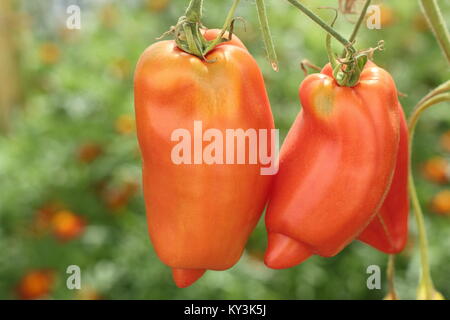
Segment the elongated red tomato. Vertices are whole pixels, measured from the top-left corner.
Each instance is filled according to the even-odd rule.
[[[300,101],[303,107],[284,142],[280,154],[280,166],[271,193],[265,221],[268,234],[268,246],[265,258],[265,264],[272,268],[288,268],[300,263],[313,254],[324,256],[333,256],[359,235],[370,222],[382,204],[391,182],[396,162],[396,158],[399,142],[399,116],[397,93],[394,82],[388,73],[371,62],[368,62],[357,85],[353,87],[339,87],[332,76],[332,71],[329,65],[324,68],[321,73],[308,76],[302,83],[299,90]]]
[[[241,256],[246,242],[260,217],[266,203],[272,175],[261,175],[261,162],[240,164],[236,163],[219,164],[202,162],[203,152],[214,142],[219,144],[217,135],[225,137],[227,129],[258,130],[268,130],[267,148],[270,153],[271,131],[274,127],[273,119],[261,72],[255,61],[236,36],[232,41],[222,43],[206,56],[207,62],[178,49],[174,41],[163,41],[155,43],[145,50],[137,64],[135,76],[135,103],[138,137],[143,160],[143,181],[149,234],[157,254],[161,260],[173,270],[173,277],[178,287],[186,287],[198,279],[207,269],[224,270],[233,266]],[[177,142],[172,141],[174,132],[179,129],[193,138],[188,150],[192,160],[191,164],[173,162],[171,156]],[[195,138],[200,133],[194,127],[194,121],[200,124],[204,133],[210,129],[215,133],[196,145]],[[217,36],[218,30],[208,30],[204,36],[209,40]],[[219,157],[219,147],[212,156],[225,160],[226,149]],[[231,152],[239,153],[237,140]],[[229,140],[220,143],[225,149]]]
[[[386,253],[395,254],[401,252],[405,247],[408,237],[408,217],[409,209],[408,186],[409,140],[408,129],[404,113],[400,104],[398,105],[400,116],[400,139],[396,167],[392,183],[390,187],[389,192],[381,208],[367,228],[363,232],[358,239]]]

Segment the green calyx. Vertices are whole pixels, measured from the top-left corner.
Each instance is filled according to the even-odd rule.
[[[192,22],[187,19],[186,16],[181,16],[178,22],[174,29],[175,35],[175,41],[179,49],[203,59],[203,60],[207,61],[206,56],[208,53],[221,43],[231,40],[234,20],[233,21],[228,28],[224,29],[216,38],[210,41],[205,39],[201,32],[202,25],[198,22]],[[227,38],[223,37],[226,31],[229,31]]]
[[[326,47],[330,63],[333,69],[333,76],[336,82],[341,86],[352,87],[356,85],[359,81],[360,76],[363,69],[368,60],[368,54],[372,51],[360,52],[356,52],[353,46],[353,43],[349,43],[349,45],[345,47],[345,54],[343,58],[339,59],[336,55],[332,50],[331,45],[331,36],[328,32],[326,39]],[[337,19],[337,13],[331,25],[332,28]]]
[[[349,57],[342,60],[336,60],[333,67],[333,75],[337,83],[341,86],[352,87],[358,84],[361,74],[368,60],[368,56],[365,54],[356,54],[354,55],[350,55]]]
[[[175,41],[179,49],[196,56],[208,62],[213,62],[206,59],[206,55],[218,45],[221,43],[231,40],[233,32],[234,23],[236,19],[233,16],[239,0],[235,0],[231,8],[224,25],[219,35],[214,39],[210,41],[206,40],[202,34],[201,29],[204,28],[201,22],[202,8],[202,0],[191,0],[184,16],[180,17],[176,25],[170,29],[167,33],[173,33],[175,36]],[[228,30],[228,37],[224,37],[224,35]]]
[[[362,51],[356,51],[354,45],[358,31],[366,15],[366,13],[371,2],[371,0],[366,0],[363,8],[360,13],[359,18],[348,41],[337,33],[333,28],[338,16],[338,11],[334,9],[336,13],[334,18],[330,26],[325,25],[321,26],[327,31],[326,43],[326,47],[330,63],[333,69],[333,76],[336,82],[341,86],[352,87],[358,84],[361,74],[368,60],[372,58],[374,51],[383,49],[384,42],[380,41],[377,47]],[[344,51],[341,57],[338,58],[331,48],[331,36],[344,45]],[[329,9],[333,8],[323,7]]]
[[[327,48],[330,62],[332,66],[333,70],[333,75],[337,83],[341,86],[353,87],[358,84],[361,74],[366,64],[369,60],[373,58],[374,52],[378,50],[380,51],[384,50],[384,41],[381,40],[375,48],[370,48],[366,50],[357,52],[353,47],[349,48],[346,48],[346,55],[342,58],[337,58],[335,54],[331,51],[330,40],[331,39],[327,38]]]

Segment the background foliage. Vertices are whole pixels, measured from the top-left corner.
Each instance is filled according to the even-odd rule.
[[[209,272],[189,289],[177,289],[171,279],[170,270],[156,258],[147,234],[143,198],[140,186],[140,160],[134,128],[132,80],[134,66],[141,52],[172,25],[184,11],[187,0],[111,1],[17,1],[3,0],[13,9],[4,11],[8,32],[0,33],[8,45],[0,46],[0,53],[11,58],[0,76],[2,86],[17,82],[17,89],[12,88],[9,102],[0,106],[4,108],[0,143],[0,299],[26,298],[30,292],[43,292],[32,297],[58,299],[315,299],[381,299],[386,293],[385,267],[388,257],[356,241],[334,258],[315,257],[300,266],[288,270],[276,271],[263,267],[262,258],[266,243],[264,225],[260,223],[251,238],[240,262],[227,272]],[[324,44],[325,33],[285,1],[267,0],[269,18],[280,62],[280,72],[273,72],[266,60],[253,1],[243,0],[237,13],[246,19],[246,29],[238,22],[236,32],[256,58],[263,71],[276,123],[284,137],[300,108],[297,96],[298,86],[304,77],[299,65],[302,59],[308,59],[320,66],[327,62]],[[383,2],[381,30],[362,29],[356,45],[360,48],[374,47],[381,38],[385,40],[385,51],[375,53],[375,61],[392,73],[399,90],[406,95],[400,99],[407,114],[418,100],[431,89],[449,78],[448,67],[415,1],[396,0]],[[433,276],[438,290],[450,298],[450,281],[448,265],[450,261],[450,192],[435,195],[449,187],[446,172],[450,148],[449,135],[444,135],[450,128],[449,105],[443,104],[427,112],[417,129],[414,153],[414,167],[420,198],[426,214]],[[419,261],[414,219],[411,219],[411,233],[409,246],[397,259],[397,287],[402,298],[414,298],[418,277]],[[221,27],[231,1],[205,1],[204,25],[211,27]],[[82,271],[82,290],[68,290],[66,286],[66,267],[73,264],[80,266]],[[81,8],[82,30],[66,30],[66,7],[77,3]],[[382,290],[368,290],[366,268],[375,264],[383,269]],[[348,35],[357,16],[340,14],[336,28]],[[324,5],[338,7],[338,1],[304,0],[311,9]],[[334,12],[327,10],[314,10],[330,22]],[[450,2],[440,1],[445,16],[450,18]]]

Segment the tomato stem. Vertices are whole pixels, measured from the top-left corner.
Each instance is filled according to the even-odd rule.
[[[222,42],[223,36],[228,29],[230,33],[228,37],[232,37],[231,30],[229,30],[232,23],[233,23],[234,15],[240,0],[234,0],[233,4],[228,13],[224,24],[220,34],[212,41],[210,43],[205,50],[205,54],[206,54],[213,49],[217,45]]]
[[[256,0],[256,4],[258,16],[260,24],[264,42],[268,59],[274,71],[278,71],[278,62],[276,53],[272,38],[270,31],[266,10],[264,0]]]
[[[395,256],[396,255],[390,254],[388,260],[387,272],[388,284],[388,290],[390,297],[390,299],[394,300],[398,300],[398,296],[395,289]]]
[[[353,48],[352,43],[341,35],[333,28],[331,27],[324,21],[318,16],[311,11],[302,4],[296,0],[286,0],[289,2],[294,6],[300,10],[321,27],[328,33],[343,45],[344,47],[349,48]]]
[[[423,299],[433,299],[436,293],[433,283],[430,270],[428,251],[428,243],[424,219],[423,213],[419,202],[412,172],[411,160],[412,152],[413,140],[416,126],[422,112],[434,105],[446,101],[450,101],[450,93],[445,91],[450,91],[450,81],[447,82],[438,87],[427,95],[417,104],[409,118],[408,123],[410,143],[409,148],[410,162],[409,166],[408,181],[409,192],[414,210],[413,209],[418,229],[419,243],[420,247],[421,267],[421,273],[419,287],[419,291],[423,291]]]
[[[326,38],[326,48],[329,60],[333,70],[335,70],[338,66],[337,59],[335,54],[332,50],[331,43],[331,36],[328,32]],[[331,24],[331,27],[333,27],[338,17],[338,13],[336,10],[336,14],[334,18],[334,19]],[[346,52],[345,49],[344,52]]]
[[[448,63],[450,64],[450,36],[446,24],[436,0],[419,0],[420,5],[423,12],[439,44]]]
[[[435,104],[445,101],[446,95],[448,95],[450,91],[450,80],[448,80],[431,91],[431,92],[421,99],[414,109],[410,116],[408,121],[408,125],[410,129],[410,133],[414,133],[415,127],[422,112],[430,107]]]
[[[356,40],[356,37],[360,29],[360,27],[362,24],[367,13],[368,8],[371,2],[371,0],[366,0],[366,1],[355,26],[349,39],[350,42],[352,42]]]
[[[363,21],[366,16],[368,8],[371,2],[371,0],[366,0],[366,1],[355,26],[349,39],[349,40],[352,44],[356,39],[356,37],[359,31]],[[346,53],[345,49],[342,54],[342,57],[344,57]]]
[[[186,11],[185,15],[188,21],[191,22],[195,23],[200,21],[201,19],[202,14],[203,0],[191,0]]]

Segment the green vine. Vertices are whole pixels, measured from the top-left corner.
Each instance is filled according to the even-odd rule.
[[[448,29],[442,15],[439,7],[436,0],[419,0],[420,5],[423,12],[439,44],[448,63],[450,64],[450,37]]]
[[[408,185],[414,213],[418,229],[421,263],[421,273],[417,296],[420,299],[428,300],[439,299],[443,299],[442,295],[435,290],[430,271],[428,249],[428,244],[426,230],[423,213],[419,202],[417,193],[412,172],[411,160],[412,152],[413,140],[416,126],[421,114],[430,107],[436,104],[446,101],[450,101],[450,93],[441,93],[445,88],[449,89],[450,85],[450,80],[434,90],[420,101],[415,108],[408,121],[409,134],[410,138],[410,144],[409,148],[410,157]]]
[[[269,61],[274,71],[279,71],[278,65],[278,61],[275,49],[270,31],[264,0],[256,0],[256,4],[258,15],[259,20],[264,41],[267,55]]]

